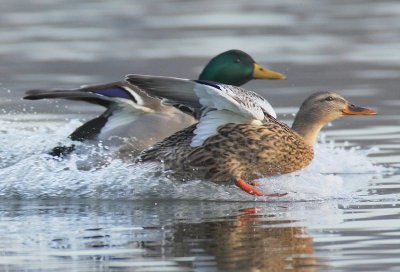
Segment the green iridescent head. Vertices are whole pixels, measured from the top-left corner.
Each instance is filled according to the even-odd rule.
[[[231,85],[240,86],[253,79],[263,79],[278,80],[285,79],[284,75],[265,68],[256,63],[252,57],[246,53],[240,50],[230,50],[222,53],[210,60],[210,61],[203,70],[199,77],[200,80],[208,80]]]

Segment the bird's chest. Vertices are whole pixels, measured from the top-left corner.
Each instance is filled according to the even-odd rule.
[[[273,175],[293,172],[301,169],[307,166],[313,160],[313,148],[304,142],[302,138],[298,135],[293,133],[278,134],[280,133],[268,136],[266,141],[261,142],[258,152],[256,152],[256,167],[261,175]]]

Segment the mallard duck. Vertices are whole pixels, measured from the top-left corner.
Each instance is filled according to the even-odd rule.
[[[352,115],[372,115],[376,114],[374,110],[358,107],[351,104],[338,94],[331,92],[316,92],[305,100],[295,118],[292,128],[277,120],[275,113],[266,100],[256,93],[237,87],[222,84],[203,81],[140,75],[128,75],[127,81],[143,90],[152,96],[163,98],[166,103],[181,103],[190,107],[199,102],[203,107],[199,122],[168,137],[151,148],[144,151],[139,157],[138,161],[162,161],[167,169],[173,169],[177,175],[187,178],[203,178],[216,182],[223,182],[234,181],[236,185],[248,193],[259,196],[266,195],[252,185],[251,181],[258,177],[275,175],[293,172],[301,169],[308,165],[313,159],[313,146],[320,130],[325,124],[343,116]],[[278,193],[266,196],[280,196]]]
[[[49,98],[57,98],[87,102],[105,107],[106,111],[99,116],[85,123],[74,131],[68,138],[75,141],[102,141],[105,145],[119,146],[124,138],[132,139],[128,147],[129,152],[139,151],[196,122],[194,118],[173,107],[161,105],[159,99],[146,96],[139,90],[126,81],[120,81],[112,83],[88,86],[71,90],[28,90],[24,99],[35,100]],[[284,75],[264,68],[255,62],[251,56],[241,50],[229,50],[214,57],[205,67],[199,76],[199,80],[207,80],[239,86],[253,79],[285,79]],[[75,147],[62,146],[54,148],[51,154],[59,156],[70,153]]]

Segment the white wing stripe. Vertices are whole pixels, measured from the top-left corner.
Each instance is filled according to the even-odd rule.
[[[138,105],[143,106],[143,100],[141,96],[134,90],[127,86],[122,86],[122,88],[123,88],[132,95],[137,102]]]

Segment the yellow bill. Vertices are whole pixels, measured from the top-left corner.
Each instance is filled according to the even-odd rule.
[[[253,66],[253,71],[252,78],[255,79],[261,79],[278,80],[282,80],[286,78],[286,76],[278,72],[277,72],[264,68],[260,65],[256,63],[254,63]]]

